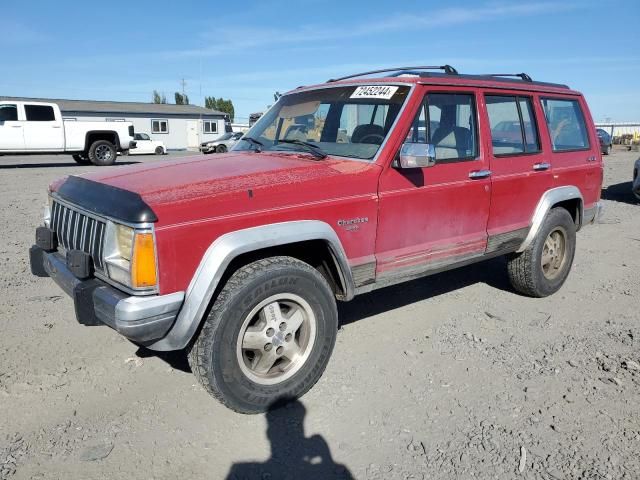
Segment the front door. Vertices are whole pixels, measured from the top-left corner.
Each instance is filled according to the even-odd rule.
[[[433,144],[436,154],[435,165],[423,168],[406,169],[390,166],[382,173],[379,188],[379,223],[376,243],[377,279],[438,268],[447,264],[482,255],[485,251],[487,238],[486,228],[489,214],[491,189],[489,165],[478,138],[478,115],[476,105],[476,93],[466,88],[452,88],[444,91],[440,89],[423,92],[424,96],[410,128],[404,133],[407,142]]]
[[[198,121],[194,120],[187,120],[187,144],[188,148],[195,149],[199,148],[198,133]]]
[[[26,119],[24,123],[24,132],[25,144],[29,150],[56,151],[60,151],[64,149],[64,132],[61,118],[56,118],[54,109],[51,105],[29,104],[24,104],[25,115]]]
[[[24,122],[19,121],[18,104],[2,103],[0,106],[0,151],[17,151],[24,150],[25,147],[23,125]]]

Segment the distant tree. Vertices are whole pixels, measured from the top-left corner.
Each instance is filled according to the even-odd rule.
[[[189,99],[187,95],[186,94],[182,94],[178,92],[175,92],[175,104],[178,105],[189,105]]]
[[[215,97],[211,97],[207,96],[205,99],[205,108],[219,111],[228,114],[231,122],[234,122],[235,111],[233,103],[230,99],[226,100],[221,97],[217,99]]]
[[[215,98],[216,97],[212,97],[206,96],[205,99],[205,108],[215,110],[217,109],[217,102]]]
[[[158,104],[166,104],[167,102],[166,97],[163,93],[162,96],[158,91],[154,90],[152,95],[152,99],[153,103]]]

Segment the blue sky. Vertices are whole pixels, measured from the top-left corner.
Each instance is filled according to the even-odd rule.
[[[640,0],[590,1],[424,1],[395,2],[372,0],[357,2],[324,0],[217,2],[192,1],[166,2],[139,0],[135,2],[28,1],[5,3],[0,7],[2,61],[0,65],[0,95],[135,101],[150,101],[153,89],[164,92],[171,101],[183,77],[191,103],[202,104],[204,94],[233,99],[236,109],[236,121],[245,121],[249,113],[262,110],[273,101],[273,93],[359,71],[394,66],[450,63],[463,73],[527,72],[535,79],[565,83],[585,93],[595,120],[640,121]]]

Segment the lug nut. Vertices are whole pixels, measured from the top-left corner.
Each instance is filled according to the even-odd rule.
[[[292,337],[292,335],[293,334],[289,333],[285,336],[285,341],[287,342],[291,341]]]
[[[270,337],[274,335],[275,331],[273,328],[268,328],[266,331],[266,335]]]
[[[273,345],[271,343],[267,343],[264,347],[264,350],[268,352],[269,351],[272,349]]]
[[[276,349],[276,353],[279,355],[281,355],[284,349],[282,346],[281,346]]]
[[[285,322],[281,322],[279,326],[280,331],[285,331],[287,327],[286,323]]]

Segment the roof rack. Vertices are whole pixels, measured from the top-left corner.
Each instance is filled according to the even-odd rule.
[[[533,82],[532,78],[527,74],[525,73],[516,73],[512,74],[504,73],[506,74],[499,73],[497,74],[486,74],[482,76],[499,77],[517,77],[527,82]]]
[[[401,67],[392,68],[369,71],[328,80],[327,83],[339,81],[362,76],[379,73],[392,72],[399,72],[395,75],[400,75],[404,72],[408,71],[413,74],[415,70],[442,70],[449,75],[458,75],[458,71],[450,65],[444,65],[442,66],[423,66]]]

